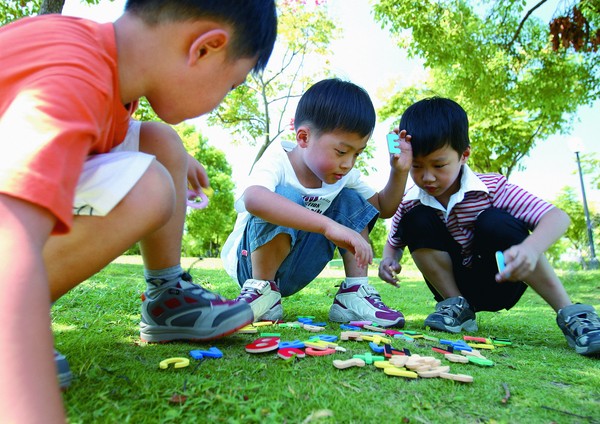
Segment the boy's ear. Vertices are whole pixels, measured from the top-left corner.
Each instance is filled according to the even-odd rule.
[[[213,29],[202,33],[195,38],[190,46],[188,60],[190,65],[203,58],[211,52],[218,52],[226,48],[229,41],[229,33],[223,29]]]
[[[310,135],[310,129],[306,126],[300,126],[296,131],[296,139],[298,146],[302,147],[303,148],[307,146],[308,144],[309,139]]]
[[[470,156],[471,150],[470,146],[469,145],[463,153],[461,157],[461,164],[462,164],[466,163],[469,156]]]

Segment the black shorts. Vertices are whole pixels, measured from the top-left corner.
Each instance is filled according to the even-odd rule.
[[[407,245],[411,253],[418,248],[427,248],[447,252],[452,259],[454,277],[459,290],[475,311],[495,311],[512,308],[522,296],[528,286],[523,282],[495,282],[495,275],[498,271],[495,256],[496,251],[502,251],[522,242],[529,234],[529,230],[524,223],[503,210],[492,208],[482,211],[477,218],[474,231],[473,258],[469,266],[464,266],[460,244],[454,240],[434,209],[420,204],[408,212],[401,220],[397,234]],[[431,284],[425,279],[437,302],[444,299]]]

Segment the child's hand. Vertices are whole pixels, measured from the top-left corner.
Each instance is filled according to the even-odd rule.
[[[372,248],[368,241],[357,232],[334,221],[331,221],[331,225],[328,226],[323,234],[329,240],[339,247],[346,249],[354,254],[357,266],[360,268],[366,267],[372,263],[373,255]]]
[[[398,171],[403,172],[407,172],[410,170],[412,163],[412,147],[410,143],[411,139],[411,136],[407,134],[406,130],[401,131],[396,127],[393,132],[399,135],[399,146],[402,153],[390,154],[390,166]]]
[[[199,192],[203,187],[206,188],[210,187],[209,179],[206,171],[204,167],[192,156],[188,154],[187,171],[187,178],[189,187],[195,192]]]
[[[533,249],[522,243],[522,244],[512,246],[504,252],[505,270],[495,276],[497,282],[508,281],[526,281],[535,268],[540,257],[540,253]]]
[[[379,265],[379,271],[378,276],[384,281],[396,287],[399,287],[397,274],[401,272],[402,267],[398,262],[393,259],[388,257],[382,259]]]

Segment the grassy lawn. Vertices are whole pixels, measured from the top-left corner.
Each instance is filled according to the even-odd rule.
[[[243,348],[261,335],[257,334],[238,334],[206,344],[173,343],[163,344],[141,344],[138,333],[140,296],[144,289],[141,264],[112,264],[58,301],[53,308],[53,327],[57,349],[68,357],[75,379],[64,399],[70,423],[204,423],[211,422],[240,423],[403,423],[600,423],[600,358],[584,358],[570,349],[555,322],[555,313],[530,289],[512,311],[478,314],[479,336],[509,337],[515,344],[484,354],[496,364],[492,367],[482,367],[472,364],[451,364],[451,372],[472,375],[475,382],[466,384],[440,379],[408,379],[388,376],[374,366],[339,370],[332,366],[332,359],[345,359],[370,351],[368,343],[352,341],[339,342],[348,352],[322,357],[308,357],[291,362],[282,361],[275,353],[249,354]],[[456,340],[459,336],[427,331],[423,327],[423,320],[433,309],[435,302],[416,271],[408,266],[399,290],[385,284],[372,273],[371,281],[387,304],[403,311],[407,319],[405,329],[423,331],[432,336]],[[327,321],[329,308],[342,276],[342,270],[333,269],[324,273],[302,292],[283,300],[285,317],[289,322],[301,315],[314,315],[316,321]],[[562,273],[563,282],[574,301],[593,304],[600,311],[600,272]],[[240,290],[223,270],[199,262],[192,271],[195,281],[232,299]],[[158,365],[161,360],[171,357],[188,356],[191,349],[206,349],[216,345],[224,354],[223,358],[194,362],[188,368],[161,370]],[[443,357],[431,351],[434,342],[418,341],[411,343],[395,339],[393,345],[423,355]],[[264,332],[280,332],[282,341],[305,340],[312,334],[302,329],[262,327]],[[340,336],[339,324],[329,323],[324,333]],[[170,403],[173,394],[186,395],[184,404]],[[510,398],[504,403],[505,387],[509,390]]]

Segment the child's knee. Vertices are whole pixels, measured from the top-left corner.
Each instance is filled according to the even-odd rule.
[[[507,212],[496,208],[489,208],[480,213],[477,218],[475,225],[475,235],[479,238],[498,240],[505,240],[510,243],[519,243],[527,236],[529,232],[525,224],[514,217]]]
[[[172,178],[163,165],[154,160],[138,184],[136,192],[132,192],[133,200],[136,210],[135,214],[141,219],[141,215],[146,215],[145,219],[155,222],[159,227],[168,221],[174,212],[175,204],[175,191]]]

